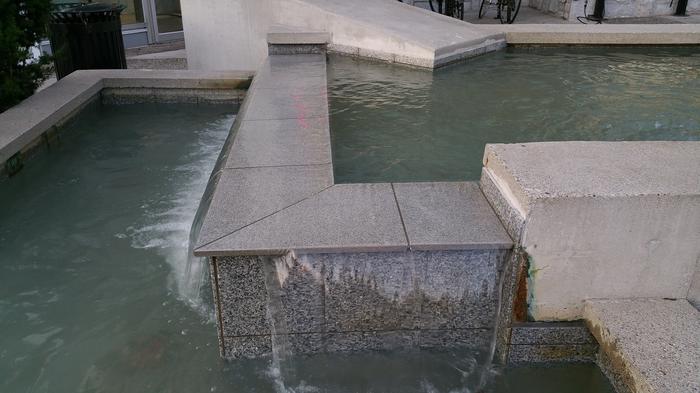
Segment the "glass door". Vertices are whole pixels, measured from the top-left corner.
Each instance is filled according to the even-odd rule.
[[[120,17],[123,28],[126,29],[142,27],[145,27],[144,10],[141,0],[120,0],[115,3],[125,6],[125,9],[121,13]]]
[[[150,29],[155,42],[163,42],[172,40],[183,39],[182,12],[181,14],[180,0],[147,0],[150,4],[151,22],[152,28]]]

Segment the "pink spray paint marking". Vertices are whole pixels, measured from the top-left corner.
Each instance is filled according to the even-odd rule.
[[[307,111],[306,105],[302,101],[301,95],[296,94],[292,94],[292,98],[294,102],[294,107],[297,113],[297,121],[298,125],[302,128],[307,129],[309,126],[306,115]]]

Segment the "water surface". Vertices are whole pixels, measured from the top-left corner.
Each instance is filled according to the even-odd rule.
[[[633,48],[609,47],[605,48],[508,48],[433,72],[336,55],[331,55],[328,68],[333,158],[336,183],[363,182],[479,180],[484,144],[542,141],[700,140],[700,52],[695,48]]]
[[[234,119],[229,107],[173,105],[102,106],[84,115],[62,135],[61,143],[28,163],[20,173],[0,184],[0,392],[78,393],[83,392],[134,393],[263,392],[472,392],[484,368],[476,351],[397,353],[352,355],[323,355],[273,362],[269,359],[225,362],[219,359],[210,295],[205,286],[198,294],[189,283],[187,250],[190,227],[210,172]],[[513,368],[495,372],[486,392],[612,393],[609,385],[595,365]]]
[[[208,177],[233,120],[232,106],[127,105],[94,107],[61,135],[60,144],[29,162],[19,174],[0,183],[0,375],[0,392],[192,392],[215,386],[219,366],[217,344],[208,302],[183,292],[190,227]]]

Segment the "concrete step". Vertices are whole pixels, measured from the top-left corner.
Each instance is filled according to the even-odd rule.
[[[700,313],[685,299],[647,299],[588,300],[585,304],[584,314],[586,321],[601,347],[601,365],[619,392],[680,393],[700,393]]]

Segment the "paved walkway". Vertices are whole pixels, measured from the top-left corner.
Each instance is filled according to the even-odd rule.
[[[700,14],[683,17],[678,17],[670,15],[660,16],[627,18],[605,19],[604,23],[617,24],[700,24]],[[580,22],[576,20],[566,20],[559,16],[523,5],[518,14],[515,24],[579,24]],[[473,10],[465,10],[464,21],[469,23],[478,24],[500,24],[499,20],[495,18],[495,9],[488,11],[485,17],[481,19],[478,18],[478,9]],[[417,2],[415,6],[425,9],[429,9],[426,2]]]
[[[700,24],[700,14],[696,15],[692,15],[684,17],[670,16],[661,16],[638,18],[626,18],[608,19],[604,21],[604,23],[617,24]]]
[[[579,23],[578,21],[568,21],[560,17],[553,14],[545,13],[539,10],[530,7],[522,6],[519,12],[515,23],[520,24],[556,24]],[[465,11],[464,21],[475,24],[500,24],[500,20],[495,18],[496,14],[496,10],[495,9],[488,10],[485,16],[481,19],[478,18],[478,11]]]
[[[622,300],[587,300],[584,316],[594,335],[600,344],[603,355],[603,365],[620,392],[669,393],[700,393],[700,341],[697,337],[700,333],[700,313],[684,299],[671,300],[667,299],[626,299]]]
[[[186,51],[183,47],[182,49],[168,50],[160,52],[151,52],[135,55],[127,55],[127,67],[130,69],[187,69],[187,60]]]
[[[163,69],[165,70],[187,69],[186,51],[184,41],[180,40],[161,44],[156,44],[133,48],[126,49],[125,52],[127,59],[127,69]],[[57,80],[55,74],[53,74],[37,88],[37,92],[42,90],[54,84]]]

